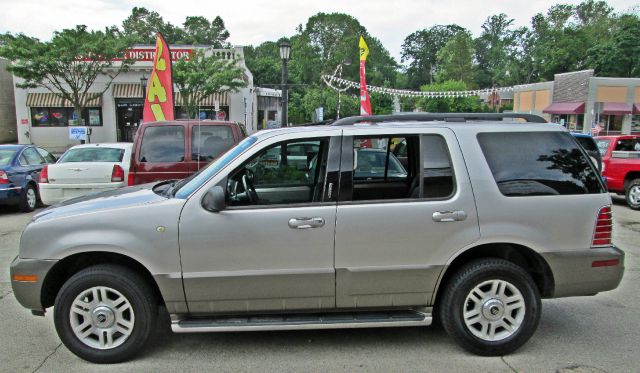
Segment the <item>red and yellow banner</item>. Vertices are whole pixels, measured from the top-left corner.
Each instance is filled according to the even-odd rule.
[[[361,35],[359,42],[360,64],[360,101],[361,105],[360,114],[363,115],[372,115],[371,103],[366,83],[366,73],[365,66],[367,57],[369,53],[368,47],[363,37]]]
[[[173,90],[171,53],[168,45],[160,33],[157,36],[155,53],[153,69],[148,83],[143,110],[143,122],[148,122],[170,120],[174,120],[174,105]]]

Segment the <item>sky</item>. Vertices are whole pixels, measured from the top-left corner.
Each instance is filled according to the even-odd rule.
[[[476,36],[480,34],[482,24],[489,16],[503,12],[515,20],[515,26],[528,25],[533,14],[547,11],[550,6],[556,3],[578,4],[582,1],[570,0],[559,1],[545,0],[450,0],[446,1],[424,0],[419,1],[401,0],[361,0],[357,1],[333,0],[308,1],[304,0],[238,0],[234,1],[206,0],[153,1],[149,0],[130,1],[126,0],[0,0],[0,32],[22,33],[44,40],[49,39],[54,31],[73,27],[77,24],[84,24],[91,28],[98,29],[113,25],[120,25],[135,6],[157,11],[165,20],[181,26],[186,16],[203,16],[211,20],[218,15],[222,17],[230,34],[229,42],[234,45],[255,45],[294,34],[297,26],[305,23],[309,17],[319,12],[342,12],[353,16],[374,36],[381,40],[383,44],[399,62],[402,42],[412,32],[439,24],[455,23],[467,28]],[[632,8],[640,9],[640,0],[609,0],[609,4],[618,12],[626,11]]]

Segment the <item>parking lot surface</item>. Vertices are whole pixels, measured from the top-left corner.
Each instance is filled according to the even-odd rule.
[[[613,210],[614,220],[614,243],[626,252],[626,270],[621,285],[615,290],[590,297],[544,300],[539,330],[525,346],[513,354],[503,357],[478,357],[461,350],[438,325],[425,328],[360,329],[342,330],[195,334],[172,334],[167,323],[160,325],[147,349],[136,359],[127,363],[108,366],[94,365],[77,358],[61,345],[52,322],[52,309],[43,317],[35,317],[19,305],[12,294],[9,279],[9,264],[16,255],[21,231],[33,215],[4,208],[0,210],[0,372],[91,372],[114,371],[122,372],[217,371],[231,372],[246,371],[275,371],[282,372],[305,371],[430,371],[463,372],[470,371],[515,372],[629,372],[640,370],[640,211],[630,210],[620,198],[615,197]]]

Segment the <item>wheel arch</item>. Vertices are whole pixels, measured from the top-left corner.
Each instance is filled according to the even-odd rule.
[[[640,179],[640,170],[638,171],[631,171],[626,174],[624,180],[624,188],[626,192],[626,190],[631,182],[636,179]]]
[[[436,287],[432,301],[432,304],[436,305],[440,297],[440,291],[448,282],[453,275],[464,265],[474,260],[484,258],[497,258],[509,261],[521,267],[530,274],[540,293],[541,297],[546,298],[552,297],[555,284],[553,274],[550,267],[544,258],[531,248],[519,244],[500,242],[495,243],[487,243],[470,248],[458,254],[449,264],[441,275]]]
[[[47,308],[53,306],[57,295],[63,284],[72,276],[79,271],[92,266],[102,264],[116,264],[130,269],[142,276],[153,290],[155,298],[161,306],[164,302],[159,287],[157,283],[147,268],[138,261],[128,256],[114,252],[102,251],[93,251],[89,252],[83,252],[70,255],[58,261],[49,271],[44,279],[40,297],[43,308]]]

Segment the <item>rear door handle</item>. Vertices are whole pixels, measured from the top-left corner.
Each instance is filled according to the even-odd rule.
[[[324,218],[318,217],[314,217],[312,218],[291,218],[288,222],[289,227],[293,229],[299,229],[318,228],[324,226],[325,222]]]
[[[443,222],[464,221],[467,217],[466,212],[461,210],[456,210],[454,211],[438,211],[433,213],[432,217],[433,221],[438,222]]]

